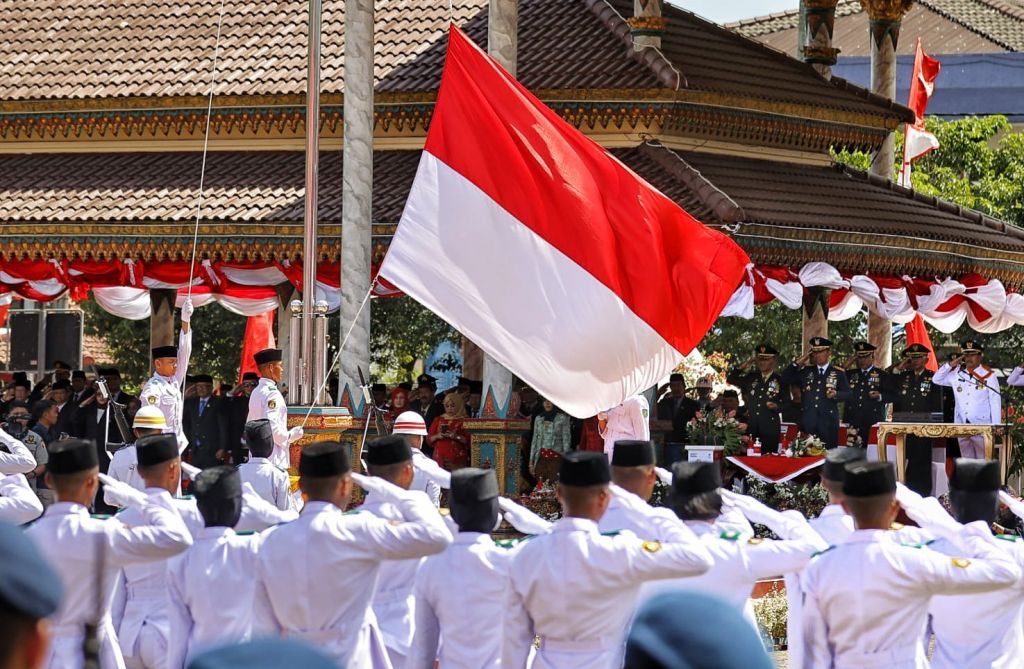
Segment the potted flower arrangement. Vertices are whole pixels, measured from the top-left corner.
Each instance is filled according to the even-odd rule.
[[[826,450],[823,441],[815,435],[808,435],[799,437],[793,441],[785,452],[786,457],[819,457],[825,455]]]
[[[727,456],[741,454],[742,434],[739,421],[735,418],[735,411],[726,412],[720,408],[716,408],[711,411],[705,412],[699,412],[687,423],[687,433],[691,444],[724,446],[723,454]]]

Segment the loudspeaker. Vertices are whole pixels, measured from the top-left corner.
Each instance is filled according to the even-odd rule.
[[[51,370],[57,359],[67,363],[74,369],[80,368],[81,364],[83,329],[83,315],[82,311],[46,311],[45,356],[45,369]],[[39,352],[38,345],[39,311],[31,310],[17,310],[9,312],[8,323],[10,330],[10,352],[9,369],[16,370],[33,371],[37,369]]]

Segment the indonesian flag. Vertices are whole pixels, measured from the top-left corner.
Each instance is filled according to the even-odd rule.
[[[928,360],[925,367],[933,372],[938,370],[938,364],[928,332],[924,321],[920,314],[916,314],[913,320],[912,320],[905,325],[906,342],[907,347],[916,344],[921,344],[929,350]]]
[[[239,384],[246,372],[258,372],[253,356],[256,352],[275,346],[273,332],[273,327],[275,311],[271,310],[263,314],[248,317],[244,336],[239,374]]]
[[[741,281],[748,257],[731,239],[701,224],[541,103],[453,25],[438,98],[418,171],[400,222],[379,275],[439,315],[553,403],[576,417],[592,416],[657,383],[703,338]]]
[[[899,179],[900,186],[911,187],[911,162],[935,149],[939,148],[939,140],[925,129],[924,118],[925,109],[934,89],[934,83],[941,69],[939,61],[924,53],[920,37],[917,40],[913,74],[909,94],[908,106],[915,112],[916,120],[913,125],[907,124],[905,130],[904,154]]]

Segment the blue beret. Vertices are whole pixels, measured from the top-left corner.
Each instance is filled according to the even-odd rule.
[[[29,537],[19,528],[9,523],[0,521],[0,608],[13,610],[33,619],[42,619],[54,614],[62,602],[64,593],[60,578]]]
[[[627,639],[625,669],[643,668],[648,669],[772,669],[774,665],[757,633],[737,610],[722,600],[702,593],[681,591],[665,593],[653,597],[639,609]]]
[[[293,640],[275,639],[263,639],[239,644],[234,644],[211,650],[196,657],[189,663],[188,669],[280,669],[286,667],[309,669],[339,669],[339,665],[318,650],[307,644]]]

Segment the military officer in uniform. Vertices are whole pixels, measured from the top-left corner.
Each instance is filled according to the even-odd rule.
[[[609,460],[605,454],[591,452],[569,452],[561,462],[557,492],[565,515],[553,525],[551,531],[527,542],[512,560],[501,667],[509,669],[525,669],[535,638],[540,637],[532,669],[575,669],[582,667],[605,669],[621,665],[624,639],[641,584],[654,579],[693,576],[706,572],[711,567],[711,558],[699,542],[664,543],[642,539],[627,531],[608,536],[600,533],[597,525],[611,501]]]
[[[1000,386],[992,368],[983,363],[984,346],[974,340],[967,340],[961,346],[961,353],[938,369],[933,378],[935,384],[953,388],[955,403],[954,419],[956,423],[984,425],[1000,424],[1002,420]],[[961,454],[964,458],[980,459],[985,458],[984,437],[979,434],[959,438]]]
[[[839,416],[838,403],[849,399],[850,394],[848,382],[844,371],[832,365],[830,361],[832,342],[822,337],[812,337],[810,341],[810,351],[794,362],[783,372],[782,379],[784,384],[800,386],[802,398],[802,412],[800,426],[801,432],[819,437],[827,449],[838,447]]]
[[[305,446],[299,461],[300,487],[308,499],[298,519],[278,527],[268,534],[260,548],[254,627],[260,634],[276,634],[312,642],[347,669],[380,669],[390,666],[370,605],[380,566],[384,560],[414,559],[441,552],[451,541],[451,535],[437,510],[423,493],[403,490],[381,479],[353,475],[346,448],[337,442],[319,442]],[[394,505],[401,514],[401,520],[385,520],[367,512],[345,513],[357,476],[360,485]],[[331,577],[310,577],[317,574]]]
[[[727,383],[740,387],[747,410],[747,434],[754,440],[760,440],[763,454],[778,453],[781,431],[781,421],[780,414],[784,387],[782,376],[776,372],[777,349],[767,344],[761,344],[756,350],[754,356],[727,374]],[[756,362],[757,371],[745,371]]]
[[[140,523],[128,527],[115,518],[106,520],[90,517],[89,510],[99,486],[99,467],[95,444],[85,439],[69,439],[50,445],[47,481],[56,492],[57,501],[26,531],[57,571],[67,594],[64,604],[50,620],[53,628],[53,643],[43,666],[49,669],[81,669],[84,663],[82,654],[85,625],[98,624],[100,666],[118,668],[124,665],[110,616],[110,607],[117,570],[125,566],[166,559],[186,550],[192,543],[191,535],[175,508],[169,494],[164,489],[139,497]]]
[[[180,453],[189,445],[183,427],[183,404],[182,385],[186,377],[192,344],[192,335],[190,324],[193,308],[191,300],[187,299],[181,308],[181,328],[178,346],[159,346],[152,350],[153,365],[155,373],[143,386],[140,395],[142,406],[154,406],[159,408],[164,415],[169,431],[176,435]]]
[[[804,668],[889,667],[903,669],[929,667],[923,642],[928,618],[928,608],[934,594],[954,595],[989,592],[1014,586],[1021,577],[1021,569],[1013,558],[997,546],[987,527],[971,524],[951,532],[962,552],[956,558],[900,543],[889,530],[898,512],[894,465],[887,462],[860,462],[847,465],[843,485],[844,505],[854,518],[856,529],[846,540],[815,557],[801,575],[804,597]]]
[[[844,421],[857,432],[861,446],[866,447],[869,441],[871,427],[884,419],[884,408],[886,399],[883,390],[887,373],[875,367],[875,352],[877,347],[863,340],[854,344],[854,357],[855,368],[847,369],[846,373],[850,389],[850,396],[844,406]]]
[[[266,419],[270,421],[273,433],[274,449],[269,458],[270,463],[287,470],[290,465],[290,444],[301,439],[304,433],[302,426],[297,426],[289,430],[287,426],[287,407],[283,395],[277,387],[283,375],[282,351],[278,349],[264,349],[253,355],[260,375],[259,383],[249,398],[249,409],[247,421]]]
[[[942,411],[941,387],[933,382],[933,372],[925,368],[930,350],[922,344],[913,344],[905,349],[901,361],[889,369],[890,373],[883,379],[893,400],[893,420],[919,422],[927,415]],[[908,435],[905,442],[906,456],[906,486],[924,496],[931,495],[932,486],[932,439]],[[882,444],[878,444],[879,449],[886,447]]]

